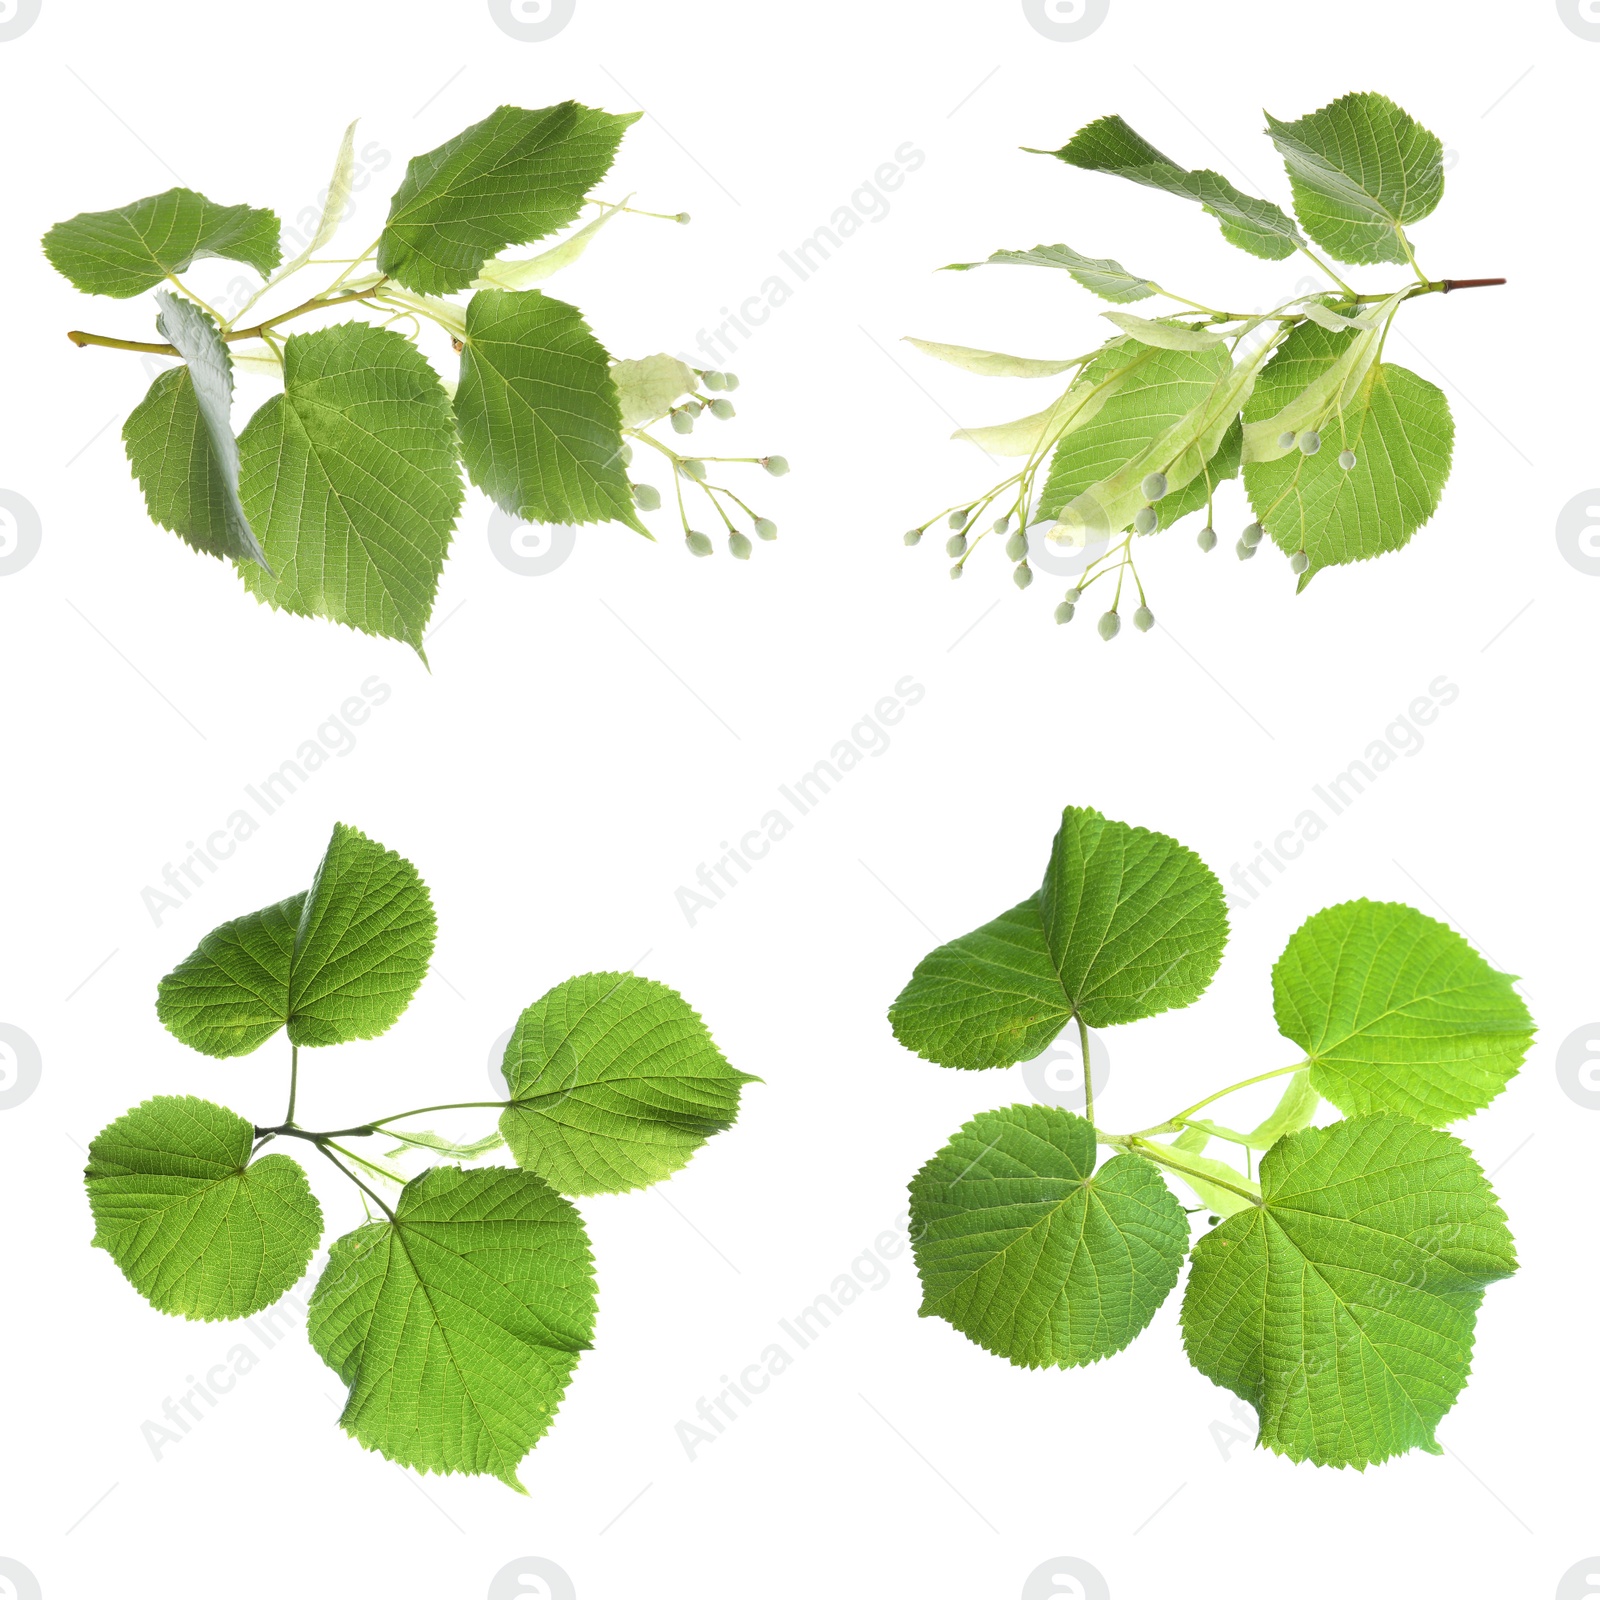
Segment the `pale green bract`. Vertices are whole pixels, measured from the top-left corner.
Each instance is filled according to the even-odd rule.
[[[1266,115],[1268,130],[1288,169],[1297,216],[1312,240],[1340,260],[1353,263],[1408,262],[1402,226],[1429,216],[1440,200],[1444,187],[1441,141],[1386,97],[1376,93],[1351,93],[1292,123]]]
[[[1221,886],[1197,856],[1165,835],[1109,820],[1090,808],[1065,809],[1040,892],[987,925],[928,954],[890,1010],[890,1021],[901,1044],[942,1065],[966,1069],[1006,1066],[1041,1052],[1075,1014],[1089,1027],[1111,1026],[1189,1004],[1206,988],[1219,962],[1228,931]]]
[[[635,360],[620,360],[611,367],[611,376],[617,391],[622,423],[632,428],[655,420],[666,414],[680,397],[694,394],[698,386],[698,377],[694,370],[677,358],[662,353]]]
[[[535,241],[567,225],[577,216],[586,194],[608,172],[625,129],[642,113],[615,115],[567,101],[535,111],[504,105],[432,151],[413,158],[394,197],[378,251],[377,267],[414,292],[438,296],[467,288],[488,262],[508,246]]]
[[[95,1223],[94,1244],[110,1254],[136,1289],[158,1310],[196,1320],[248,1317],[272,1304],[303,1275],[322,1235],[322,1212],[297,1161],[273,1153],[252,1162],[253,1125],[229,1110],[196,1097],[160,1096],[147,1101],[103,1129],[91,1143],[85,1179]]]
[[[556,987],[521,1014],[501,1064],[512,1098],[500,1119],[501,1132],[519,1166],[537,1173],[561,1193],[575,1195],[616,1192],[648,1186],[681,1169],[707,1139],[731,1126],[737,1115],[741,1086],[755,1080],[729,1066],[697,1013],[671,988],[631,974],[599,973],[577,976]]]
[[[1177,1282],[1188,1245],[1185,1216],[1153,1165],[1136,1155],[1118,1155],[1095,1171],[1095,1130],[1082,1118],[1059,1108],[1017,1105],[975,1117],[917,1174],[910,1187],[913,1249],[924,1291],[921,1315],[941,1317],[982,1347],[1024,1367],[1085,1365],[1122,1350],[1147,1324]]]
[[[515,293],[478,291],[469,303],[455,407],[463,458],[472,481],[511,516],[535,521],[580,524],[615,520],[641,533],[622,455],[620,406],[607,355],[576,308],[536,290]]]
[[[1080,363],[1075,360],[1055,360],[1028,358],[923,340],[908,336],[904,341],[913,345],[925,354],[971,372],[987,376],[1033,377],[1054,375],[1071,369]]]
[[[417,1471],[491,1474],[522,1493],[516,1473],[522,1458],[547,1430],[594,1327],[595,1291],[588,1239],[577,1211],[535,1175],[499,1168],[471,1172],[436,1166],[406,1185],[390,1220],[368,1224],[336,1241],[312,1297],[307,1330],[312,1345],[350,1390],[339,1422],[361,1444]]]
[[[1262,1204],[1244,1207],[1199,1241],[1183,1307],[1184,1345],[1195,1367],[1257,1409],[1262,1445],[1291,1459],[1362,1468],[1414,1448],[1440,1453],[1433,1430],[1454,1403],[1469,1373],[1475,1316],[1486,1284],[1516,1271],[1512,1237],[1482,1171],[1457,1139],[1396,1115],[1380,1113],[1294,1134],[1275,1145],[1262,1160]]]
[[[376,1037],[398,1019],[425,976],[434,942],[435,920],[428,891],[410,863],[345,824],[337,824],[310,890],[214,929],[191,956],[161,982],[157,1010],[165,1026],[190,1047],[220,1058],[248,1054],[283,1027],[295,1045],[320,1046]]]
[[[1535,1029],[1510,976],[1497,972],[1455,931],[1406,905],[1359,900],[1327,908],[1306,921],[1293,935],[1273,971],[1274,1010],[1279,1029],[1308,1054],[1311,1083],[1319,1094],[1348,1114],[1390,1110],[1435,1127],[1472,1115],[1500,1093],[1524,1061]]]
[[[281,257],[279,220],[273,212],[243,205],[221,206],[186,188],[175,188],[112,210],[81,214],[48,230],[42,245],[53,266],[84,292],[126,299],[146,291],[200,259],[220,257],[247,263],[265,278]]]
[[[1224,345],[1221,336],[1207,328],[1191,326],[1170,320],[1142,318],[1128,313],[1104,312],[1102,316],[1139,343],[1169,350],[1201,351]]]
[[[397,333],[361,323],[345,323],[285,341],[285,392],[270,399],[253,416],[240,438],[242,497],[273,570],[240,569],[248,589],[276,609],[328,618],[368,633],[402,640],[422,655],[423,635],[463,496],[449,402],[435,372],[416,347]]]
[[[1085,289],[1113,303],[1127,303],[1146,298],[1160,291],[1153,282],[1129,272],[1116,260],[1090,258],[1063,244],[1037,246],[1025,251],[1003,250],[994,252],[985,262],[954,263],[942,270],[968,270],[988,264],[1034,265],[1065,270]]]

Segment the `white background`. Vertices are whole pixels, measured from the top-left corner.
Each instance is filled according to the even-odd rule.
[[[1593,1460],[1597,1114],[1561,1090],[1556,1047],[1595,1018],[1592,635],[1600,581],[1562,558],[1555,518],[1595,478],[1592,320],[1578,316],[1594,262],[1593,111],[1600,54],[1553,6],[1113,4],[1091,38],[1051,42],[1012,3],[773,6],[586,1],[553,41],[513,41],[484,7],[45,3],[36,25],[0,47],[7,325],[0,484],[38,509],[41,553],[0,583],[0,663],[7,713],[0,1019],[38,1041],[41,1086],[0,1118],[4,1364],[0,1554],[28,1567],[44,1596],[480,1595],[518,1557],[557,1562],[580,1597],[1014,1595],[1052,1557],[1091,1562],[1112,1596],[1555,1594],[1563,1573],[1598,1550]],[[1522,984],[1542,1031],[1521,1077],[1461,1132],[1494,1176],[1524,1264],[1485,1298],[1470,1384],[1427,1454],[1358,1475],[1278,1460],[1180,1352],[1176,1293],[1127,1353],[1088,1370],[1016,1371],[918,1309],[906,1255],[692,1462],[674,1431],[900,1218],[908,1177],[972,1113],[1027,1098],[1021,1071],[950,1074],[899,1049],[883,1016],[919,956],[1029,892],[1068,802],[1174,834],[1227,878],[1442,675],[1460,692],[1431,728],[1244,911],[1213,988],[1194,1008],[1111,1032],[1102,1121],[1137,1128],[1220,1085],[1292,1060],[1270,1017],[1269,966],[1306,914],[1355,894],[1405,900],[1454,923]],[[498,105],[568,98],[644,111],[602,192],[695,217],[691,228],[624,217],[559,284],[617,355],[689,349],[908,141],[926,160],[728,362],[744,379],[722,451],[787,453],[794,473],[749,484],[783,533],[746,563],[689,560],[663,512],[658,547],[617,528],[583,530],[574,556],[547,577],[518,577],[490,552],[487,501],[470,492],[439,593],[429,675],[404,647],[259,609],[229,573],[147,522],[117,432],[148,380],[138,356],[68,345],[69,326],[148,338],[148,302],[87,301],[47,267],[36,241],[54,220],[184,184],[293,217],[316,201],[347,119],[388,156],[340,240],[365,245],[406,162]],[[540,992],[575,971],[630,966],[683,989],[752,1085],[740,1122],[660,1191],[582,1202],[600,1268],[599,1333],[516,1497],[493,1480],[419,1478],[361,1449],[335,1426],[342,1390],[296,1329],[157,1461],[140,1427],[247,1334],[154,1315],[89,1241],[82,1149],[100,1126],[154,1092],[208,1094],[261,1121],[281,1113],[284,1046],[224,1064],[187,1052],[156,1023],[154,985],[214,924],[305,886],[335,818],[352,822],[418,864],[440,916],[435,970],[388,1037],[308,1058],[300,1107],[312,1127],[484,1092],[490,1044]],[[1057,240],[1120,259],[1202,301],[1257,307],[1289,297],[1311,268],[1235,252],[1197,207],[1026,154],[1114,110],[1175,158],[1287,201],[1258,107],[1294,117],[1354,88],[1385,90],[1441,135],[1452,162],[1440,210],[1412,233],[1432,276],[1506,275],[1510,286],[1408,306],[1387,354],[1445,387],[1457,418],[1456,466],[1440,512],[1403,553],[1323,575],[1298,599],[1282,555],[1231,556],[1244,502],[1227,490],[1221,548],[1202,557],[1190,524],[1150,545],[1142,566],[1159,628],[1102,645],[1089,617],[1055,628],[1056,580],[1018,595],[996,550],[951,584],[935,537],[908,552],[901,530],[991,480],[988,461],[947,433],[1037,409],[1049,387],[969,377],[895,342],[904,334],[1054,356],[1098,341],[1097,303],[1059,273],[933,274],[939,264]],[[674,896],[907,675],[926,691],[891,736],[692,928]],[[140,896],[376,674],[388,701],[183,907],[154,922]],[[334,1230],[360,1220],[353,1194],[329,1168],[310,1172]],[[192,280],[221,295],[237,269],[211,261]],[[1042,1577],[1030,1594],[1094,1593]],[[495,1593],[546,1593],[513,1572]]]

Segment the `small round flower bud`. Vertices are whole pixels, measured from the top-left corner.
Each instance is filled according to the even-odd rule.
[[[950,513],[948,519],[948,526],[956,530],[960,530],[966,527],[969,514],[969,510],[958,510]]]
[[[1144,477],[1142,484],[1142,492],[1148,501],[1158,501],[1166,495],[1168,487],[1166,475],[1160,472],[1152,472]]]
[[[761,458],[760,463],[768,473],[774,476],[781,476],[787,474],[790,469],[786,458],[780,455],[773,455]]]
[[[992,531],[998,535],[1005,535],[1010,525],[1010,519],[1009,514],[1004,514],[995,520],[992,526]]]
[[[1296,435],[1292,430],[1281,433],[1278,440],[1278,447],[1283,450],[1287,450],[1294,446]]]
[[[949,575],[951,579],[956,580],[960,579],[963,573],[964,568],[962,562],[957,562],[949,568]]]
[[[1071,601],[1064,600],[1055,608],[1054,619],[1057,624],[1064,624],[1071,621],[1074,615],[1075,607]]]
[[[707,370],[700,374],[703,385],[709,391],[719,391],[725,388],[725,379],[723,374],[716,370]]]
[[[1023,561],[1014,568],[1013,575],[1013,580],[1019,589],[1026,589],[1034,581],[1034,575],[1027,562]]]
[[[924,530],[920,529],[910,529],[903,536],[903,543],[908,546],[915,546],[921,542]],[[757,532],[761,533],[761,523],[757,522]],[[772,536],[763,534],[763,538]]]
[[[730,552],[736,559],[745,560],[749,559],[753,547],[748,537],[740,531],[731,531],[728,537],[728,544]]]
[[[1299,436],[1298,445],[1301,452],[1307,456],[1315,454],[1320,448],[1321,441],[1319,432],[1315,430],[1307,430]]]
[[[722,374],[725,389],[729,391],[736,390],[739,386],[740,380],[736,374],[730,371],[724,371]]]
[[[755,518],[754,523],[754,529],[758,537],[765,541],[776,540],[778,532],[777,525],[768,518]],[[907,544],[917,542],[908,534],[906,540]],[[919,541],[921,535],[921,530],[914,530]]]
[[[691,433],[695,422],[693,415],[684,410],[674,410],[671,414],[671,425],[674,431],[681,435]]]
[[[1154,532],[1159,524],[1159,517],[1154,507],[1149,505],[1139,508],[1135,515],[1133,525],[1135,532],[1142,535]]]
[[[661,501],[659,491],[650,484],[633,484],[632,490],[635,501],[639,508],[646,511],[653,511],[659,508]]]
[[[1209,524],[1202,528],[1197,536],[1197,542],[1201,551],[1208,552],[1214,549],[1218,541],[1215,530]]]
[[[1241,537],[1241,542],[1253,549],[1260,543],[1264,535],[1263,525],[1258,521],[1253,521],[1244,528]]]
[[[621,448],[621,459],[624,465],[631,465],[633,460],[634,454],[631,444],[624,442]]]
[[[1082,593],[1080,588],[1074,586],[1067,591],[1064,598],[1067,603],[1074,604],[1081,599]]]
[[[685,225],[689,223],[691,219],[689,212],[681,212],[676,215],[674,220],[678,223]]]
[[[686,476],[696,481],[703,481],[707,475],[707,470],[704,462],[693,458],[687,458],[679,463],[680,471]]]
[[[1005,550],[1007,557],[1015,562],[1024,560],[1028,552],[1028,539],[1025,531],[1019,528],[1010,535],[1006,543]]]
[[[948,538],[945,546],[947,554],[952,557],[958,557],[964,554],[967,548],[967,536],[963,533],[955,533]]]
[[[1357,456],[1355,452],[1349,449],[1345,449],[1340,452],[1338,459],[1338,465],[1345,471],[1351,470],[1357,463]]]
[[[1135,611],[1134,624],[1141,633],[1147,633],[1153,627],[1155,619],[1151,610],[1146,605],[1142,605]]]
[[[1304,573],[1310,565],[1309,557],[1304,550],[1293,553],[1290,559],[1291,570],[1297,574]]]
[[[1098,624],[1098,632],[1102,640],[1108,641],[1115,637],[1120,629],[1120,618],[1116,610],[1109,610],[1100,617]]]
[[[1256,546],[1247,543],[1242,537],[1236,546],[1236,553],[1239,559],[1248,560],[1256,554]]]
[[[710,537],[702,532],[691,530],[686,533],[686,543],[690,551],[697,556],[711,556],[714,551],[714,546]]]
[[[713,415],[720,420],[729,420],[736,414],[733,404],[725,398],[719,397],[711,402],[709,408]]]

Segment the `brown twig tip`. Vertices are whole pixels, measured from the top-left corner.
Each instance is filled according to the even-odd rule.
[[[1448,279],[1443,281],[1443,292],[1447,293],[1459,289],[1503,285],[1508,281],[1503,277],[1489,277],[1485,278],[1459,279]]]

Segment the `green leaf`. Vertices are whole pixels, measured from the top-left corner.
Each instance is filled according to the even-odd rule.
[[[1026,251],[1003,250],[995,252],[984,262],[954,263],[942,270],[967,270],[987,264],[1035,265],[1066,270],[1081,286],[1104,299],[1116,303],[1127,303],[1139,300],[1160,292],[1156,283],[1129,272],[1116,260],[1090,258],[1063,244],[1038,246]]]
[[[1208,328],[1165,319],[1147,319],[1127,313],[1103,312],[1102,316],[1139,343],[1169,350],[1203,351],[1223,345],[1222,337]]]
[[[1353,263],[1408,262],[1401,228],[1432,213],[1443,193],[1442,142],[1384,95],[1370,93],[1351,93],[1292,123],[1266,116],[1268,130],[1288,169],[1297,217],[1313,241],[1338,259]]]
[[[350,1389],[340,1425],[364,1446],[417,1471],[492,1474],[522,1493],[515,1469],[548,1428],[582,1351],[589,1348],[596,1308],[589,1244],[578,1212],[535,1175],[499,1168],[471,1171],[436,1166],[406,1185],[389,1221],[370,1223],[336,1241],[310,1303],[308,1334],[314,1349]]]
[[[1197,855],[1166,835],[1107,819],[1091,808],[1065,808],[1040,893],[1040,911],[1046,945],[1073,1008],[1091,1029],[1126,1022],[1191,1004],[1205,990],[1218,967],[1228,934],[1222,886]]]
[[[1433,1432],[1468,1376],[1476,1313],[1485,1285],[1516,1270],[1512,1236],[1480,1168],[1456,1138],[1388,1113],[1309,1129],[1279,1141],[1261,1161],[1263,1202],[1225,1220],[1197,1243],[1181,1316],[1186,1349],[1195,1367],[1257,1409],[1261,1444],[1294,1460],[1362,1468],[1414,1448],[1441,1453]]]
[[[195,951],[158,984],[157,1017],[179,1041],[212,1057],[227,1058],[251,1053],[286,1024],[289,1016],[289,980],[295,937],[307,895],[303,892],[271,906],[221,924],[203,938]]]
[[[1309,457],[1293,449],[1274,460],[1252,459],[1251,426],[1282,412],[1289,403],[1339,362],[1350,344],[1370,337],[1364,333],[1334,334],[1307,322],[1293,331],[1264,370],[1246,410],[1244,485],[1256,515],[1281,550],[1306,552],[1310,564],[1299,580],[1301,590],[1322,567],[1359,561],[1400,548],[1433,515],[1450,472],[1454,430],[1447,399],[1438,388],[1404,367],[1373,361],[1354,385],[1346,387],[1317,422],[1324,437],[1323,448]],[[1357,454],[1356,465],[1348,471],[1339,466],[1338,455],[1347,448]]]
[[[436,926],[428,891],[411,864],[354,829],[337,823],[310,890],[222,925],[208,934],[194,953],[159,984],[157,1011],[164,1025],[185,1044],[208,1055],[225,1058],[250,1053],[285,1025],[294,1046],[319,1046],[377,1037],[401,1015],[426,974]]]
[[[1036,894],[993,921],[932,951],[919,962],[910,980],[888,1012],[898,1042],[922,1057],[947,1067],[972,1070],[1011,1065],[1043,1053],[1071,1020],[1073,1007],[1048,956]]]
[[[920,963],[888,1014],[897,1039],[920,1056],[951,1068],[976,1069],[1008,1065],[1042,1052],[1076,1013],[1092,1028],[1128,1021],[1191,1003],[1207,986],[1220,960],[1228,931],[1221,886],[1197,856],[1166,836],[1106,819],[1089,808],[1066,808],[1040,893],[975,931],[934,950]]]
[[[1060,1108],[1017,1105],[973,1118],[920,1170],[910,1186],[913,1250],[925,1293],[920,1315],[941,1317],[980,1346],[1023,1367],[1086,1365],[1119,1351],[1144,1329],[1177,1282],[1188,1245],[1188,1221],[1154,1166],[1137,1155],[1118,1155],[1095,1171],[1096,1136],[1089,1122]]]
[[[1279,1029],[1308,1054],[1312,1086],[1346,1114],[1392,1110],[1434,1127],[1474,1114],[1500,1093],[1519,1068],[1531,1044],[1534,1026],[1510,976],[1494,970],[1458,933],[1407,905],[1358,900],[1328,908],[1311,917],[1294,933],[1273,971],[1274,1009]]]
[[[402,640],[422,654],[423,635],[463,494],[449,402],[434,370],[413,344],[399,334],[362,323],[347,323],[286,339],[284,394],[269,399],[253,416],[240,438],[242,500],[277,575],[256,569],[241,569],[246,586],[264,603],[296,614],[327,617],[363,632]]]
[[[1302,241],[1294,222],[1276,204],[1245,195],[1214,170],[1183,170],[1135,132],[1120,116],[1106,116],[1082,128],[1060,151],[1044,152],[1079,168],[1107,173],[1201,203],[1206,211],[1218,219],[1224,237],[1231,243],[1263,259],[1282,259],[1292,254]]]
[[[505,1050],[503,1068],[512,1097],[499,1126],[519,1166],[537,1173],[562,1194],[583,1195],[646,1187],[680,1170],[707,1139],[731,1126],[737,1115],[741,1085],[757,1080],[729,1066],[696,1012],[672,988],[628,974],[602,973],[577,976],[557,986],[524,1011]]]
[[[154,521],[180,534],[193,548],[216,556],[268,565],[240,500],[238,447],[231,426],[233,383],[231,357],[212,317],[188,300],[159,290],[157,328],[185,360],[184,368],[158,375],[146,397],[129,417],[122,436]]]
[[[907,336],[904,340],[928,355],[979,375],[1014,377],[1033,377],[1054,375],[1081,365],[1081,358],[1058,360],[1028,358],[923,340]]]
[[[622,456],[621,412],[607,352],[593,336],[578,309],[535,290],[518,293],[480,291],[470,300],[455,404],[463,456],[470,479],[511,516],[550,523],[621,522],[641,533]]]
[[[634,360],[619,360],[609,370],[618,395],[622,425],[634,427],[655,421],[665,415],[680,397],[693,394],[698,386],[698,377],[694,370],[677,358],[661,353]]]
[[[429,893],[412,864],[350,826],[337,823],[305,901],[296,936],[289,986],[288,1034],[294,1045],[320,1046],[378,1037],[403,1013],[426,974],[433,949],[436,923]]]
[[[1226,349],[1220,346],[1203,350],[1164,350],[1147,344],[1119,340],[1085,369],[1080,382],[1088,390],[1105,387],[1097,405],[1064,433],[1054,452],[1037,513],[1041,519],[1059,517],[1079,497],[1125,469],[1141,480],[1148,469],[1142,465],[1136,475],[1130,467],[1152,457],[1158,443],[1195,413],[1196,408],[1210,403],[1219,381],[1233,370]],[[1168,477],[1174,489],[1183,486]]]
[[[299,1163],[285,1155],[272,1154],[251,1162],[254,1126],[225,1108],[192,1096],[149,1099],[102,1130],[91,1143],[85,1178],[96,1229],[93,1244],[108,1251],[133,1286],[159,1311],[202,1321],[250,1316],[273,1303],[304,1274],[323,1231],[322,1214]]]
[[[392,202],[377,256],[377,268],[418,293],[444,295],[467,288],[486,263],[507,247],[540,239],[574,221],[587,193],[609,170],[624,131],[641,113],[613,115],[567,101],[535,111],[504,105],[433,150],[412,159]]]
[[[51,263],[80,290],[124,299],[138,295],[202,258],[219,257],[244,262],[266,277],[280,260],[280,223],[273,211],[242,206],[221,206],[186,188],[176,188],[113,210],[82,213],[49,229],[42,244]]]
[[[322,212],[316,229],[306,246],[274,275],[276,281],[299,269],[330,242],[336,234],[350,203],[354,177],[354,136],[358,121],[352,121],[345,130],[327,188]]]

